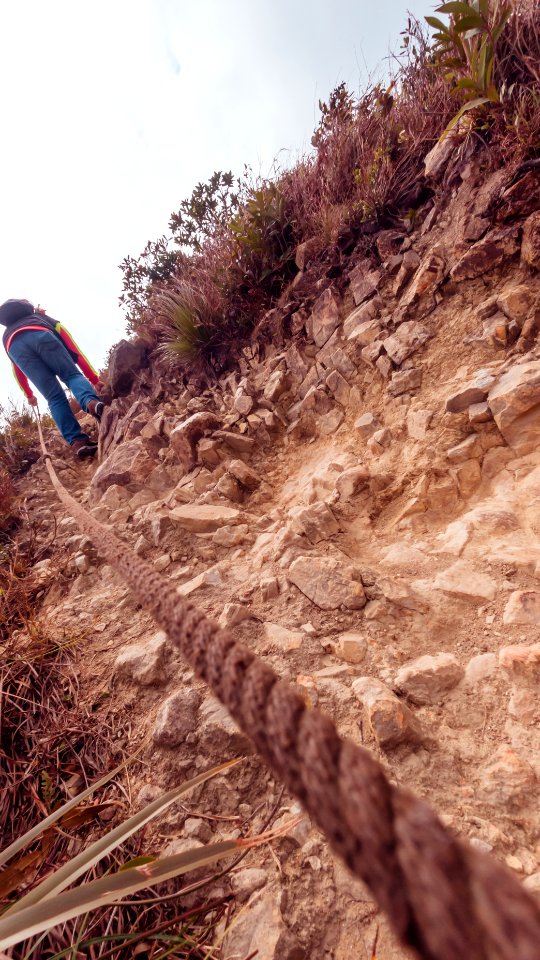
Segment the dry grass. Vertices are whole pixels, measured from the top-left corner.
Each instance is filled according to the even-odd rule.
[[[25,617],[26,627],[6,634],[5,624],[0,671],[0,831],[5,844],[30,827],[58,803],[75,783],[84,782],[103,769],[109,755],[113,732],[108,729],[96,729],[95,718],[78,703],[78,677],[73,665],[74,641],[68,639],[60,646],[44,634],[38,623],[19,609],[18,618]],[[59,860],[66,839],[59,834],[40,844],[36,850],[30,873],[35,872],[50,858]],[[18,596],[23,604],[29,605],[30,598],[16,582],[12,587],[10,597]]]
[[[336,211],[342,223],[357,224],[372,218],[383,223],[397,219],[418,202],[424,157],[437,140],[452,114],[454,107],[447,83],[430,61],[430,49],[426,35],[417,22],[411,24],[414,40],[409,43],[404,59],[394,61],[394,75],[386,91],[379,86],[370,87],[359,99],[337,97],[334,91],[314,138],[316,153],[282,175],[279,186],[290,200],[299,231],[305,237],[318,236],[328,219],[330,211]]]
[[[75,657],[76,641],[66,638],[60,645],[48,638],[33,618],[32,591],[12,567],[8,577],[2,570],[2,636],[0,676],[0,833],[4,848],[111,766],[115,729],[114,718],[104,721],[81,703]],[[44,936],[10,949],[7,954],[15,960],[77,958],[124,960],[132,957],[135,947],[141,957],[203,958],[214,939],[216,927],[228,910],[228,901],[204,903],[189,912],[182,908],[180,888],[164,896],[133,895],[124,902],[54,928]],[[84,837],[102,832],[101,819],[109,813],[126,813],[130,800],[119,780],[108,783],[95,799],[73,809],[0,872],[0,911],[22,892],[30,890],[77,851]],[[123,845],[83,879],[90,880],[147,852],[144,831]],[[24,628],[13,629],[23,621]]]
[[[97,960],[130,960],[134,955],[146,960],[165,960],[166,956],[174,960],[207,960],[217,955],[211,950],[216,934],[216,927],[227,917],[229,905],[226,900],[211,901],[189,910],[182,909],[181,896],[178,892],[172,899],[153,898],[159,902],[150,903],[141,897],[98,912],[92,918],[66,924],[49,932],[45,938],[13,948],[10,955],[15,960]]]

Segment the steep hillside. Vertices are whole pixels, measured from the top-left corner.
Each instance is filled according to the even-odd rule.
[[[485,175],[481,160],[470,159],[457,166],[443,203],[423,207],[412,232],[382,230],[338,272],[310,283],[309,249],[297,250],[300,274],[256,332],[237,365],[201,392],[193,381],[162,379],[144,368],[131,395],[114,401],[101,422],[99,466],[75,466],[56,445],[54,464],[67,487],[161,573],[296,684],[308,701],[330,711],[344,734],[369,746],[395,779],[429,800],[456,832],[507,864],[533,893],[540,893],[540,829],[536,802],[540,772],[539,680],[540,462],[540,169],[537,162]],[[37,572],[44,592],[40,618],[52,635],[62,637],[76,626],[86,636],[75,652],[82,697],[94,707],[96,724],[115,722],[119,745],[131,751],[147,737],[144,777],[132,786],[134,802],[142,802],[210,764],[245,752],[249,756],[238,770],[207,785],[165,819],[151,841],[153,851],[263,826],[276,802],[280,818],[291,805],[224,711],[187,669],[115,573],[57,504],[41,462],[32,468],[23,485],[30,517],[46,541],[55,522],[57,537]],[[226,960],[256,955],[261,960],[369,957],[378,933],[377,960],[403,957],[369,895],[330,854],[321,836],[305,820],[291,835],[255,852],[216,888],[237,893],[237,908],[247,905],[218,954]],[[437,154],[427,167],[437,177]]]

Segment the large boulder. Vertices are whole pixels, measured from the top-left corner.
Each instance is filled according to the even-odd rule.
[[[90,488],[90,499],[94,502],[98,500],[103,492],[113,484],[120,486],[128,486],[132,493],[138,491],[155,466],[154,461],[147,455],[142,438],[136,438],[117,447],[113,452],[98,468],[92,480]]]
[[[146,366],[149,350],[148,345],[138,339],[133,341],[121,340],[112,351],[109,362],[108,369],[112,393],[114,397],[126,396],[130,393],[137,373]]]
[[[540,436],[540,361],[535,360],[514,366],[504,374],[490,391],[488,397],[489,408],[502,435],[510,447],[523,454],[537,447]]]
[[[170,435],[170,445],[187,473],[194,467],[197,460],[197,444],[204,436],[217,430],[221,425],[220,419],[214,414],[208,411],[194,413],[184,421],[175,426]]]

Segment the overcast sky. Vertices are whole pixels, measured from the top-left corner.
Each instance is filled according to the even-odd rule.
[[[124,319],[117,300],[121,290],[120,261],[128,254],[137,256],[148,241],[166,232],[169,216],[194,187],[218,169],[240,173],[245,162],[264,175],[278,156],[282,166],[307,149],[318,114],[317,105],[342,79],[356,92],[398,44],[409,7],[419,18],[433,10],[434,3],[423,0],[243,0],[95,0],[87,4],[66,0],[3,2],[0,9],[0,111],[2,135],[0,190],[0,300],[21,296],[41,305],[67,326],[95,365],[101,364],[109,347],[124,334]],[[3,350],[0,356],[0,403],[21,397]]]

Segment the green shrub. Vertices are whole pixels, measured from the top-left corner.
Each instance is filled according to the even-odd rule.
[[[178,212],[172,214],[169,223],[173,239],[176,244],[196,253],[200,253],[205,243],[213,238],[217,228],[227,226],[239,208],[245,187],[245,182],[234,178],[231,172],[215,171],[207,183],[200,183],[194,188],[191,197],[181,202]]]
[[[443,133],[453,128],[465,113],[489,105],[501,105],[501,92],[494,83],[494,70],[497,45],[512,13],[512,4],[506,0],[452,0],[436,8],[437,13],[448,15],[449,19],[446,24],[437,17],[428,16],[425,21],[436,30],[434,51],[436,67],[443,72],[447,81],[453,84],[451,92],[460,96],[465,101]]]
[[[205,244],[214,238],[217,230],[228,226],[230,220],[238,208],[245,183],[239,179],[235,180],[230,172],[215,171],[207,183],[199,183],[194,189],[190,197],[182,201],[178,210],[171,215],[169,223],[170,235],[161,237],[155,241],[149,241],[138,258],[127,256],[120,265],[122,272],[122,292],[119,299],[122,306],[126,308],[129,332],[141,334],[141,322],[145,324],[145,315],[149,302],[157,290],[174,278],[188,272],[191,255],[201,253]]]
[[[264,182],[259,187],[252,190],[246,201],[230,224],[230,229],[236,246],[233,266],[239,275],[237,280],[272,294],[279,294],[284,279],[295,272],[292,267],[296,240],[294,225],[288,213],[286,199],[276,184]]]

